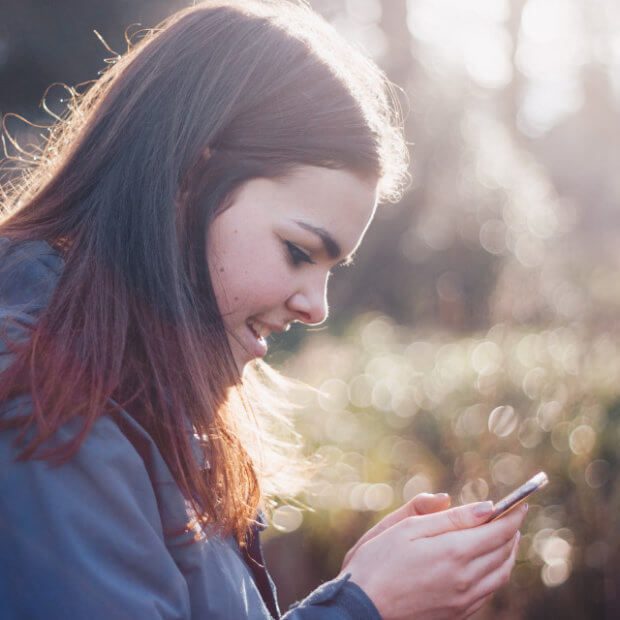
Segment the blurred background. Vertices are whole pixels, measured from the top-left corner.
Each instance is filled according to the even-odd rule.
[[[319,395],[300,396],[296,421],[315,460],[326,465],[300,500],[308,509],[281,505],[266,533],[266,552],[284,608],[339,571],[343,555],[370,525],[421,491],[449,491],[455,504],[500,497],[543,468],[551,484],[531,500],[513,579],[476,618],[620,618],[620,158],[620,4],[615,0],[319,0],[311,2],[345,37],[373,57],[400,88],[411,150],[413,183],[400,204],[382,206],[354,265],[336,273],[330,284],[331,317],[327,326],[314,330],[295,329],[273,345],[268,362],[320,389]],[[40,131],[8,113],[19,114],[33,123],[50,124],[41,102],[47,87],[58,81],[73,86],[96,77],[111,55],[93,31],[97,31],[114,52],[125,52],[124,32],[154,26],[188,0],[108,0],[104,3],[73,0],[0,0],[0,113],[10,134],[23,144],[36,143]],[[48,90],[49,104],[62,105],[62,86]]]

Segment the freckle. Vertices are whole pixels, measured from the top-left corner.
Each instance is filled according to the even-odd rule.
[[[224,272],[224,268],[222,266],[220,269],[220,272]]]
[[[234,301],[238,301],[238,297],[235,296],[234,299]]]

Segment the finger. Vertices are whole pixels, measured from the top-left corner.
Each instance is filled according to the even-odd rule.
[[[385,517],[378,525],[384,526],[381,529],[386,529],[408,517],[436,512],[447,509],[451,502],[450,496],[445,493],[434,494],[426,493],[419,493],[402,506]]]
[[[347,564],[355,551],[363,544],[404,519],[409,517],[437,512],[445,510],[450,506],[451,500],[450,496],[446,493],[431,494],[427,493],[420,493],[405,504],[385,517],[377,524],[365,533],[347,553],[343,562],[343,567]]]
[[[428,514],[448,509],[451,504],[451,497],[446,493],[430,494],[422,493],[415,496],[411,502],[411,511],[409,516]]]
[[[418,516],[405,520],[403,527],[407,528],[411,539],[436,536],[437,535],[482,525],[492,512],[493,506],[491,501],[469,504],[453,508],[436,513]]]
[[[444,510],[449,506],[451,500],[448,494],[442,493],[438,494],[420,493],[414,497],[408,502],[382,519],[379,523],[369,530],[367,534],[374,536],[405,519],[409,517],[432,513]]]
[[[489,575],[501,570],[507,560],[511,555],[515,547],[518,543],[518,537],[516,536],[506,545],[504,545],[490,554],[475,558],[471,560],[467,558],[462,558],[462,568],[457,571],[455,578],[455,586],[458,591],[466,596],[463,606],[467,609],[482,596],[478,591],[479,583],[485,579]],[[483,595],[489,594],[484,591]]]
[[[488,523],[484,523],[477,527],[472,528],[460,533],[447,533],[443,541],[449,546],[458,547],[464,556],[477,557],[484,555],[493,551],[510,541],[521,527],[525,518],[527,510],[524,504],[500,518]]]
[[[474,587],[472,591],[475,600],[482,598],[491,594],[501,587],[509,582],[510,576],[516,560],[516,556],[518,548],[518,541],[516,541],[508,558],[495,570],[483,577]]]
[[[518,531],[513,538],[493,551],[475,558],[469,562],[466,571],[468,579],[471,584],[475,584],[482,580],[487,575],[498,569],[510,556],[514,549],[518,545],[520,538],[520,534]]]
[[[462,618],[465,619],[470,617],[491,600],[494,594],[489,594],[479,599],[473,603],[467,608],[463,614]]]

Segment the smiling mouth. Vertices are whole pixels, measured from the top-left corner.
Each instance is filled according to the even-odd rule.
[[[261,338],[265,339],[272,334],[272,329],[274,329],[269,326],[258,321],[252,319],[248,319],[246,323],[250,329],[255,335],[257,338]]]
[[[260,334],[257,329],[251,321],[247,321],[246,324],[249,332],[252,336],[252,342],[253,346],[251,351],[254,356],[258,357],[262,357],[266,354],[268,347],[265,337]]]
[[[249,327],[249,328],[251,332],[252,332],[256,339],[261,339],[262,337],[255,329],[252,323],[249,322],[245,324]]]

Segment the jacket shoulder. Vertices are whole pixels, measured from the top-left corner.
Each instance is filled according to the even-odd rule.
[[[8,367],[13,357],[11,353],[11,344],[20,343],[26,340],[42,309],[48,304],[59,279],[64,263],[62,257],[48,244],[43,240],[16,241],[0,236],[0,372]]]
[[[24,617],[58,619],[68,617],[87,617],[93,620],[108,618],[173,617],[188,617],[189,602],[186,582],[167,549],[158,495],[142,457],[112,418],[105,414],[95,422],[75,455],[68,462],[57,464],[35,458],[24,461],[15,460],[19,450],[16,446],[17,430],[7,428],[0,433],[0,556],[13,558],[10,564],[0,565],[0,596],[10,619]],[[82,419],[72,419],[56,431],[52,443],[72,441],[82,428]],[[22,402],[11,401],[0,407],[2,415],[11,416],[28,406],[28,397],[20,397]],[[32,584],[37,584],[36,596],[32,592]]]
[[[24,310],[31,310],[45,306],[56,285],[64,264],[62,257],[46,242],[42,240],[15,241],[6,237],[0,237],[0,309],[18,308]]]

